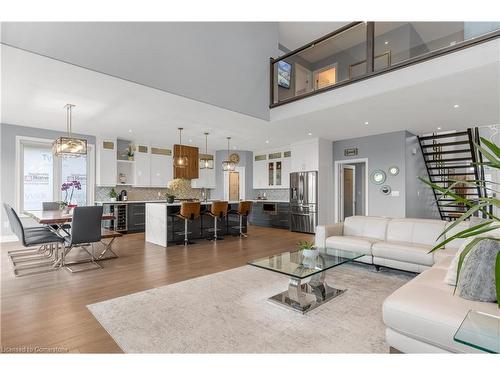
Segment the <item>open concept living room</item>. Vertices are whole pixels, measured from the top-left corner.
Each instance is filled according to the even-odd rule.
[[[500,131],[500,19],[497,4],[469,16],[469,5],[456,15],[437,8],[435,15],[410,12],[381,17],[379,13],[357,5],[317,4],[302,15],[285,15],[290,4],[259,4],[245,18],[227,1],[225,14],[205,3],[131,11],[93,2],[77,4],[82,14],[54,3],[23,8],[13,3],[12,16],[1,12],[0,228],[1,294],[1,357],[13,370],[82,371],[90,365],[97,371],[112,371],[130,360],[129,372],[143,371],[149,365],[181,371],[253,372],[279,365],[282,372],[325,368],[393,373],[428,368],[435,360],[450,371],[499,370],[500,336]],[[42,358],[60,366],[42,367]]]

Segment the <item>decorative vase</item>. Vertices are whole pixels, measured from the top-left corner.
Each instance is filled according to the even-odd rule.
[[[312,248],[314,249],[303,249],[302,251],[302,255],[305,257],[303,258],[315,259],[319,255],[319,251],[320,250]]]
[[[110,197],[110,201],[112,202],[116,202],[116,197]]]
[[[174,203],[175,197],[167,197],[167,203]]]

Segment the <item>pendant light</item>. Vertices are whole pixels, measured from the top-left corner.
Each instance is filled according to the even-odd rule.
[[[200,169],[212,169],[214,168],[213,161],[213,157],[208,154],[208,137],[209,133],[205,131],[204,136],[205,134],[205,154],[200,157]]]
[[[179,149],[179,153],[178,155],[174,155],[173,162],[174,167],[179,168],[186,168],[188,165],[189,160],[188,160],[187,156],[183,154],[182,136],[182,132],[183,128],[179,126],[178,131],[179,129],[179,145],[180,145]]]
[[[58,157],[65,156],[75,156],[73,157],[85,156],[87,153],[87,140],[72,137],[72,108],[76,106],[72,104],[66,104],[64,108],[66,109],[66,113],[67,131],[68,135],[65,137],[59,137],[54,141],[52,150],[54,155]]]
[[[230,141],[231,137],[227,137],[227,141],[228,145],[227,150],[227,160],[223,161],[222,164],[223,171],[234,171],[235,169],[235,163],[230,160]]]

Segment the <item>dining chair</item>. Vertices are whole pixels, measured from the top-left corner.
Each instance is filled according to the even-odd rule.
[[[63,238],[50,230],[29,230],[29,228],[25,229],[19,217],[13,208],[8,206],[7,214],[11,230],[21,242],[24,247],[30,247],[37,246],[41,248],[45,248],[49,247],[54,255],[54,259],[50,260],[38,261],[20,266],[16,266],[14,262],[14,274],[17,276],[22,276],[52,271],[58,268],[59,264],[59,258],[58,254],[59,250],[59,245],[64,242]]]
[[[64,237],[65,247],[62,258],[62,265],[68,270],[73,273],[95,269],[100,269],[102,268],[95,260],[94,244],[101,241],[102,235],[101,231],[103,210],[103,206],[83,206],[81,207],[75,207],[73,211],[71,230],[70,234]],[[66,262],[66,256],[75,248],[81,248],[91,257],[86,259],[70,262]],[[90,263],[94,267],[77,270],[70,266],[84,263]],[[92,250],[90,251],[86,248],[90,246]]]
[[[209,240],[217,241],[218,240],[223,240],[224,238],[218,236],[218,233],[221,229],[218,228],[218,223],[219,219],[223,219],[226,218],[228,210],[228,201],[213,201],[210,210],[207,214],[214,219],[214,227],[206,230],[210,232],[214,231],[214,236],[209,238]]]
[[[42,210],[45,211],[58,211],[61,209],[60,204],[59,202],[42,202]],[[66,234],[70,234],[67,232],[71,229],[71,225],[69,223],[65,223],[61,225],[52,225],[51,227],[56,230],[63,230]]]

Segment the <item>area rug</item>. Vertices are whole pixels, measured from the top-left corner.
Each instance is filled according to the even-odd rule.
[[[246,266],[89,305],[89,310],[125,353],[387,353],[389,348],[385,342],[384,333],[385,329],[382,319],[382,304],[384,299],[410,279],[411,274],[383,269],[376,273],[373,267],[357,264],[346,264],[327,271],[326,279],[330,286],[348,290],[344,294],[303,315],[269,302],[267,298],[287,289],[288,280],[286,276],[250,266]]]

